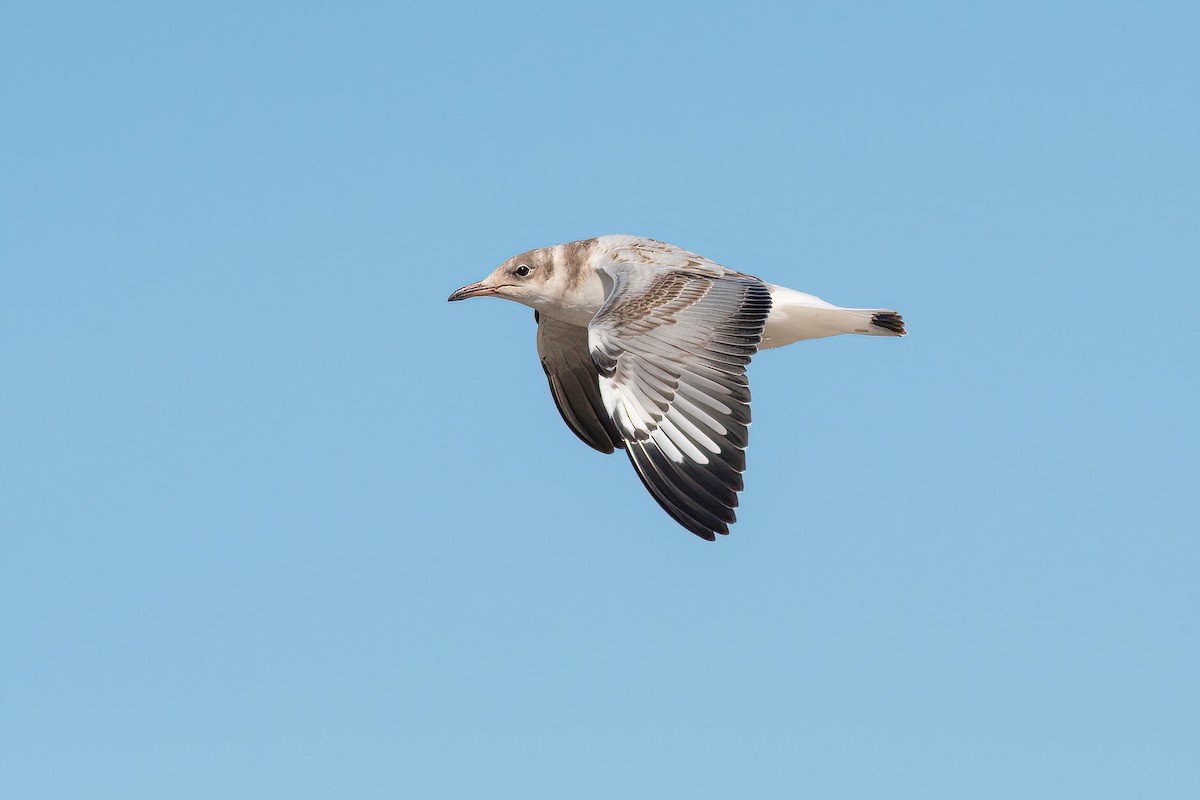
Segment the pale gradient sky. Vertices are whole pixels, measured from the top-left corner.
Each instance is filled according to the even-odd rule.
[[[631,797],[1018,798],[1200,797],[1196,376],[1195,333],[1200,206],[1200,14],[1192,3],[507,4],[418,10],[393,3],[16,4],[0,17],[0,548],[0,796],[15,798]],[[623,457],[592,453],[558,419],[534,353],[532,313],[498,301],[446,304],[446,295],[518,251],[604,233],[649,234],[841,305],[900,308],[911,332],[904,340],[840,337],[762,354],[750,368],[755,414],[741,519],[730,538],[708,545],[674,525],[644,492]]]

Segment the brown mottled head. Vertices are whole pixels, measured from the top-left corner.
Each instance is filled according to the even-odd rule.
[[[483,280],[463,287],[452,293],[448,299],[454,301],[480,296],[498,296],[533,306],[544,293],[544,287],[553,274],[555,267],[552,248],[541,248],[522,253],[507,260]]]

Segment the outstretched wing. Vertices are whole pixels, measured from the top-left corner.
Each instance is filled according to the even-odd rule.
[[[534,312],[538,323],[537,350],[556,405],[565,422],[583,442],[604,453],[612,453],[616,447],[623,447],[621,439],[604,407],[600,394],[596,367],[588,351],[588,328],[555,320]]]
[[[600,395],[637,473],[657,502],[684,527],[709,541],[728,531],[741,488],[750,419],[750,394],[744,369],[758,348],[771,304],[769,291],[759,279],[735,273],[719,277],[690,271],[612,264],[602,268],[613,284],[607,299],[588,327],[589,350],[598,370]]]

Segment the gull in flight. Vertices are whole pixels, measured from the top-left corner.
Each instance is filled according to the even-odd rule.
[[[485,279],[456,290],[449,301],[485,296],[501,297],[533,308],[537,326],[537,349],[554,400],[565,422],[582,441],[605,454],[623,448],[645,487],[664,510],[685,528],[708,541],[728,532],[743,484],[751,400],[745,369],[756,351],[839,334],[904,336],[903,318],[893,310],[840,308],[811,295],[768,283],[670,244],[637,236],[611,235],[532,250],[508,259]]]

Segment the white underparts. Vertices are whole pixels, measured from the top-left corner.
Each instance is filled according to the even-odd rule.
[[[817,297],[780,286],[768,285],[772,299],[772,308],[765,325],[761,350],[783,346],[799,341],[843,334],[895,335],[870,323],[875,314],[888,313],[881,309],[850,309],[837,307]]]

